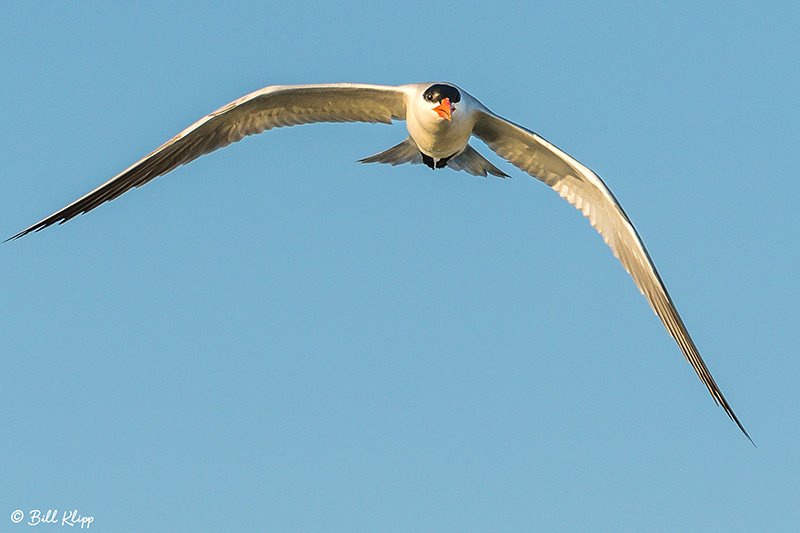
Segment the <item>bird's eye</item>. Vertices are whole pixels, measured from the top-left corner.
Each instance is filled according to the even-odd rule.
[[[432,93],[426,93],[424,96],[426,100],[430,102],[431,101],[433,100],[433,96]]]

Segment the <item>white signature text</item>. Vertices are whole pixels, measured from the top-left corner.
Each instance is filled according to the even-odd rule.
[[[94,516],[88,516],[79,514],[77,509],[63,511],[60,515],[58,509],[49,509],[44,511],[37,509],[29,510],[26,524],[30,526],[36,526],[42,524],[58,524],[71,527],[78,526],[82,529],[84,528],[89,529],[94,520]],[[12,522],[17,523],[22,522],[25,518],[24,511],[17,510],[12,513],[11,518]]]

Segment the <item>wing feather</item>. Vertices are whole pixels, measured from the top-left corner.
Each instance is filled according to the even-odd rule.
[[[404,120],[406,113],[405,92],[399,87],[359,84],[328,84],[297,86],[270,86],[254,92],[236,100],[197,121],[139,161],[96,189],[60,210],[8,239],[15,239],[57,223],[62,223],[78,215],[89,211],[107,201],[113,200],[122,194],[197,158],[249,136],[274,128],[319,122],[349,122],[390,123],[394,120]]]
[[[480,112],[473,133],[499,155],[530,175],[544,182],[585,215],[623,265],[679,347],[715,400],[748,438],[752,441],[712,377],[679,314],[641,238],[619,203],[600,178],[592,171],[535,133],[485,110]]]

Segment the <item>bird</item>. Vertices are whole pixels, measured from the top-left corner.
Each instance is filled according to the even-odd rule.
[[[599,233],[631,277],[714,399],[749,440],[753,441],[717,385],[682,320],[638,232],[614,195],[597,174],[534,132],[494,113],[466,91],[449,82],[431,82],[396,86],[350,83],[269,86],[246,95],[201,118],[137,162],[92,191],[49,216],[9,238],[6,242],[69,220],[200,157],[249,136],[275,128],[322,122],[341,122],[390,123],[405,120],[409,137],[392,148],[360,160],[361,163],[404,164],[424,164],[433,169],[449,168],[478,176],[510,177],[469,145],[472,137],[479,139],[501,158],[550,187],[582,213]]]

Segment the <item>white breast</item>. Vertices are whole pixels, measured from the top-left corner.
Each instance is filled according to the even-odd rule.
[[[437,104],[432,104],[424,100],[421,93],[410,99],[407,111],[406,122],[409,134],[423,153],[437,159],[451,156],[464,150],[471,135],[475,120],[468,98],[464,98],[453,106],[452,120],[448,120],[439,116],[433,109]]]

